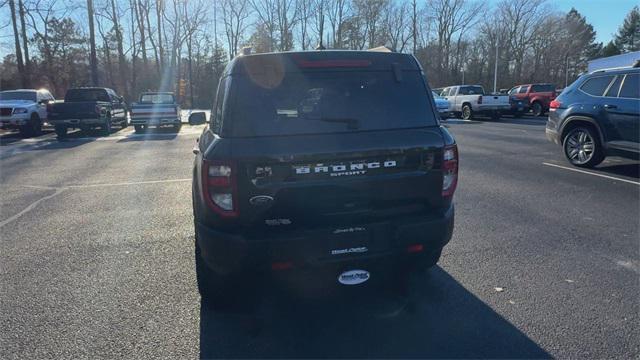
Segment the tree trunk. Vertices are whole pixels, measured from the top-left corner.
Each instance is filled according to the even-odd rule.
[[[95,36],[94,19],[94,15],[93,0],[87,0],[87,7],[89,27],[90,37],[90,66],[92,85],[95,86],[99,86],[99,81],[97,60],[96,47]]]
[[[15,0],[9,0],[9,4],[11,12],[12,19],[12,23],[14,34],[15,46],[18,69],[20,75],[21,81],[21,87],[26,88],[28,83],[23,61],[20,41],[19,40],[19,35],[16,15],[15,4]]]
[[[148,63],[146,51],[146,42],[145,29],[144,18],[142,15],[142,4],[135,0],[134,0],[132,5],[135,10],[135,17],[140,33],[140,42],[143,62],[145,71]]]
[[[164,58],[163,45],[162,32],[163,34],[162,25],[162,15],[164,7],[163,0],[158,0],[156,6],[157,23],[158,41],[160,71],[161,73],[164,66]]]
[[[126,60],[124,53],[123,46],[123,38],[121,29],[118,21],[119,15],[116,9],[115,0],[111,0],[111,4],[114,28],[115,30],[117,45],[118,56],[120,81],[125,98],[129,100],[129,95],[127,71]]]
[[[23,2],[23,0],[19,0],[18,2],[21,27],[22,41],[23,42],[25,67],[26,75],[27,82],[26,87],[30,87],[31,86],[30,82],[32,74],[31,72],[32,68],[29,54],[28,41],[26,30],[25,15],[25,8]]]

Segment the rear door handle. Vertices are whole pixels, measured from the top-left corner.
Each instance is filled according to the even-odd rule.
[[[617,106],[615,105],[609,104],[605,104],[604,107],[606,109],[617,109]]]

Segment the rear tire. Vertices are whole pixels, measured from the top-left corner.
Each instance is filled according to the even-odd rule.
[[[108,136],[111,134],[112,128],[111,117],[109,116],[108,115],[103,126],[102,131],[103,129],[103,134],[104,136]]]
[[[578,167],[591,168],[597,165],[603,161],[605,157],[605,153],[600,142],[597,132],[591,127],[579,126],[570,130],[564,137],[562,142],[564,155],[571,164]]]
[[[129,125],[127,120],[126,117],[125,118],[121,123],[121,129],[126,129]]]
[[[145,126],[143,125],[134,125],[134,129],[136,133],[140,133],[144,132],[145,128]]]
[[[470,105],[466,104],[462,106],[462,119],[467,120],[472,120],[473,116],[473,112]]]
[[[65,126],[55,126],[55,132],[56,134],[58,139],[65,139],[67,136],[67,127]]]
[[[544,115],[544,110],[541,103],[536,101],[532,105],[532,114],[537,117],[540,116]]]

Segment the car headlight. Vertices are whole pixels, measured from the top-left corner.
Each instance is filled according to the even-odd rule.
[[[28,112],[28,109],[24,108],[14,108],[13,113],[14,114],[24,114]]]

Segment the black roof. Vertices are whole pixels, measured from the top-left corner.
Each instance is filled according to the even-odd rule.
[[[321,51],[285,52],[275,53],[267,53],[238,56],[230,62],[226,70],[226,74],[263,74],[267,72],[325,71],[329,69],[339,71],[347,71],[357,69],[363,69],[375,71],[391,70],[395,68],[402,70],[420,70],[420,66],[412,55],[392,52],[332,50],[323,50]]]

